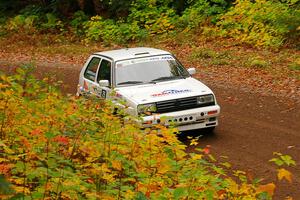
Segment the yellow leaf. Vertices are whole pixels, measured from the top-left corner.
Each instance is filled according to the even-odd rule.
[[[135,193],[133,191],[129,190],[127,190],[125,194],[125,199],[134,199],[135,195]]]
[[[118,170],[121,171],[122,169],[122,165],[120,161],[118,161],[114,160],[113,162],[112,160],[112,166],[113,168]]]
[[[289,182],[291,183],[292,181],[292,174],[287,170],[282,168],[277,170],[278,172],[277,176],[279,180],[282,180],[284,178]]]
[[[190,146],[197,145],[198,145],[198,143],[197,139],[192,139],[190,145]]]
[[[25,194],[29,194],[30,192],[29,188],[25,187],[25,188],[22,186],[15,186],[13,189],[18,193],[23,193],[24,191]]]
[[[18,185],[20,185],[24,183],[24,179],[20,178],[16,179],[13,181]]]
[[[107,174],[105,173],[102,177],[103,179],[110,183],[114,182],[115,180],[114,175],[112,174]]]
[[[284,199],[287,200],[292,200],[294,199],[290,196],[288,196]]]
[[[66,180],[62,182],[62,185],[66,187],[73,186],[74,185],[73,181],[70,180]]]
[[[73,153],[73,147],[69,147],[68,150],[69,155],[70,154]]]
[[[108,167],[106,163],[103,163],[101,166],[101,170],[102,172],[106,172],[110,173],[111,171]]]
[[[169,170],[170,172],[170,168],[169,165],[164,164],[162,165],[158,168],[158,173],[160,174],[164,174],[168,172]]]
[[[0,163],[8,161],[8,160],[4,158],[0,158]]]
[[[271,196],[273,196],[274,192],[274,191],[276,187],[274,183],[270,183],[268,184],[259,186],[257,190],[258,193],[265,192],[266,192]]]
[[[198,160],[202,159],[203,155],[199,154],[195,154],[197,155],[192,156],[192,160]]]

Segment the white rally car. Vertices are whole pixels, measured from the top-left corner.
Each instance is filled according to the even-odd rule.
[[[220,108],[216,100],[214,93],[205,85],[191,76],[195,73],[195,68],[190,68],[186,70],[178,60],[170,53],[162,50],[151,48],[141,48],[131,48],[100,52],[94,53],[89,58],[82,69],[80,74],[77,95],[92,93],[100,97],[115,100],[116,97],[126,101],[126,112],[132,115],[140,117],[143,127],[150,127],[154,125],[162,123],[167,126],[175,123],[179,131],[183,131],[197,129],[204,129],[213,130],[218,124],[218,116],[220,112]]]

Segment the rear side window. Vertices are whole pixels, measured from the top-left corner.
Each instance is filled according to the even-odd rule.
[[[101,80],[108,80],[110,84],[111,82],[111,62],[107,60],[103,59],[100,65],[99,72],[98,70],[97,82],[99,82]]]
[[[92,81],[95,81],[96,75],[97,70],[101,59],[97,57],[94,57],[89,63],[84,74],[84,76],[87,80],[88,79]]]

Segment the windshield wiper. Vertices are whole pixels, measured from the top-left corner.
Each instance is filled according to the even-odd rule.
[[[161,77],[151,80],[151,82],[155,82],[159,81],[170,80],[177,79],[186,78],[183,76],[164,76],[166,77]]]
[[[124,82],[118,83],[118,85],[132,84],[134,84],[145,83],[142,81],[126,81]]]

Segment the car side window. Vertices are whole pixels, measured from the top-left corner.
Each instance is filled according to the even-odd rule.
[[[85,78],[91,80],[91,81],[95,81],[96,75],[97,70],[101,59],[97,57],[93,57],[95,58],[92,58],[87,67],[85,71],[84,76]]]
[[[107,60],[103,59],[102,60],[102,61],[100,65],[99,72],[98,70],[97,82],[99,82],[101,80],[108,80],[111,85],[111,62]]]

